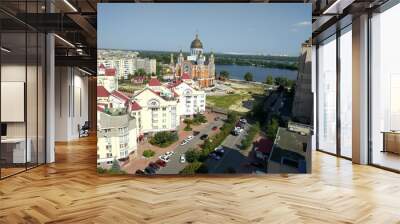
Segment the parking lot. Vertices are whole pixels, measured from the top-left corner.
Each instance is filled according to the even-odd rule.
[[[218,114],[211,112],[207,112],[203,115],[205,115],[207,119],[207,123],[202,124],[197,126],[192,126],[193,131],[184,131],[185,124],[182,121],[178,131],[179,140],[168,147],[162,148],[152,145],[147,140],[141,143],[138,143],[138,147],[136,156],[131,158],[125,163],[121,165],[122,170],[123,170],[130,174],[134,174],[138,169],[143,170],[147,167],[150,162],[154,162],[158,160],[160,156],[164,154],[169,151],[175,151],[174,155],[170,159],[167,166],[161,169],[158,173],[162,173],[169,174],[175,172],[176,175],[187,164],[181,164],[179,160],[180,160],[180,155],[185,152],[191,148],[196,147],[204,141],[199,139],[201,135],[206,134],[211,136],[217,133],[219,129],[223,124],[222,120],[215,121],[214,118],[219,117],[224,118],[224,115]],[[194,130],[201,133],[196,136],[187,144],[183,146],[180,145],[182,141],[190,135],[193,135]],[[144,150],[149,150],[153,150],[156,154],[150,158],[146,158],[142,156]],[[213,126],[218,126],[218,130],[212,130]]]

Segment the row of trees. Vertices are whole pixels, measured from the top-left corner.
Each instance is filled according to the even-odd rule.
[[[214,151],[215,148],[221,144],[225,138],[229,135],[231,131],[234,127],[239,118],[236,112],[229,112],[227,118],[227,119],[223,126],[220,128],[220,132],[215,135],[210,139],[206,139],[202,145],[200,150],[198,149],[190,149],[185,153],[186,159],[189,163],[180,173],[185,174],[206,173],[207,168],[203,162],[205,161],[210,153]]]
[[[265,83],[271,85],[275,85],[282,86],[288,88],[290,88],[294,86],[295,82],[294,80],[291,80],[285,77],[275,77],[275,79],[272,75],[268,75],[266,78]],[[230,75],[229,71],[223,70],[221,72],[220,70],[219,78],[223,80],[229,79]],[[253,75],[251,72],[247,72],[244,76],[244,80],[248,81],[252,81],[254,80]]]

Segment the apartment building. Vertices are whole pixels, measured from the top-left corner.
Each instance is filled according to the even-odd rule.
[[[149,134],[161,131],[175,131],[179,126],[180,121],[178,111],[178,104],[176,96],[171,92],[160,88],[160,91],[147,87],[144,89],[139,91],[132,96],[133,103],[132,103],[130,108],[130,112],[136,119],[140,126],[139,130],[140,134]]]
[[[117,70],[114,68],[107,68],[104,64],[100,64],[98,68],[97,84],[103,86],[107,89],[107,91],[111,92],[115,90],[118,90],[118,81]]]
[[[119,58],[108,58],[106,59],[102,58],[98,59],[98,65],[99,67],[102,63],[106,68],[113,68],[116,70],[117,78],[120,79],[128,79],[129,75],[131,75],[135,73],[138,69],[142,69],[148,74],[156,74],[156,69],[157,63],[156,59],[143,58],[131,57],[121,58],[117,57]]]
[[[205,112],[206,100],[206,94],[204,91],[200,90],[197,89],[184,82],[180,82],[173,84],[169,87],[174,91],[178,94],[178,112],[179,116],[189,116],[193,115],[197,113],[201,113]]]
[[[121,115],[111,115],[104,112],[104,110],[98,109],[97,141],[97,165],[104,168],[108,168],[112,165],[114,160],[122,160],[130,156],[136,156],[138,133],[136,126],[136,120],[131,117],[127,114]]]

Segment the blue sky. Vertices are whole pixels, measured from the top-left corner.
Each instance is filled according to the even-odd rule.
[[[106,3],[98,5],[98,47],[103,48],[172,51],[188,51],[197,31],[205,52],[258,54],[287,55],[298,56],[301,44],[311,36],[311,4],[280,4],[240,3],[230,4],[224,3],[220,4],[212,3],[183,4],[179,3],[154,4],[148,3],[141,4],[123,3]]]

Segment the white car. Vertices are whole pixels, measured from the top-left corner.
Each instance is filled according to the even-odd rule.
[[[185,163],[186,161],[185,156],[183,153],[180,157],[180,163]]]
[[[191,136],[191,135],[187,137],[186,140],[189,141],[193,139],[194,137],[195,136]]]
[[[188,142],[185,138],[185,141],[184,139],[180,145],[182,146],[187,144]]]
[[[168,162],[169,162],[170,157],[165,155],[161,155],[163,156],[159,156],[159,159],[167,163]]]
[[[164,154],[169,157],[173,155],[175,153],[173,151],[169,151]]]
[[[244,124],[248,123],[247,122],[247,120],[243,118],[242,117],[239,121]]]
[[[224,148],[220,145],[221,146],[216,147],[214,150],[214,151],[218,151]]]

